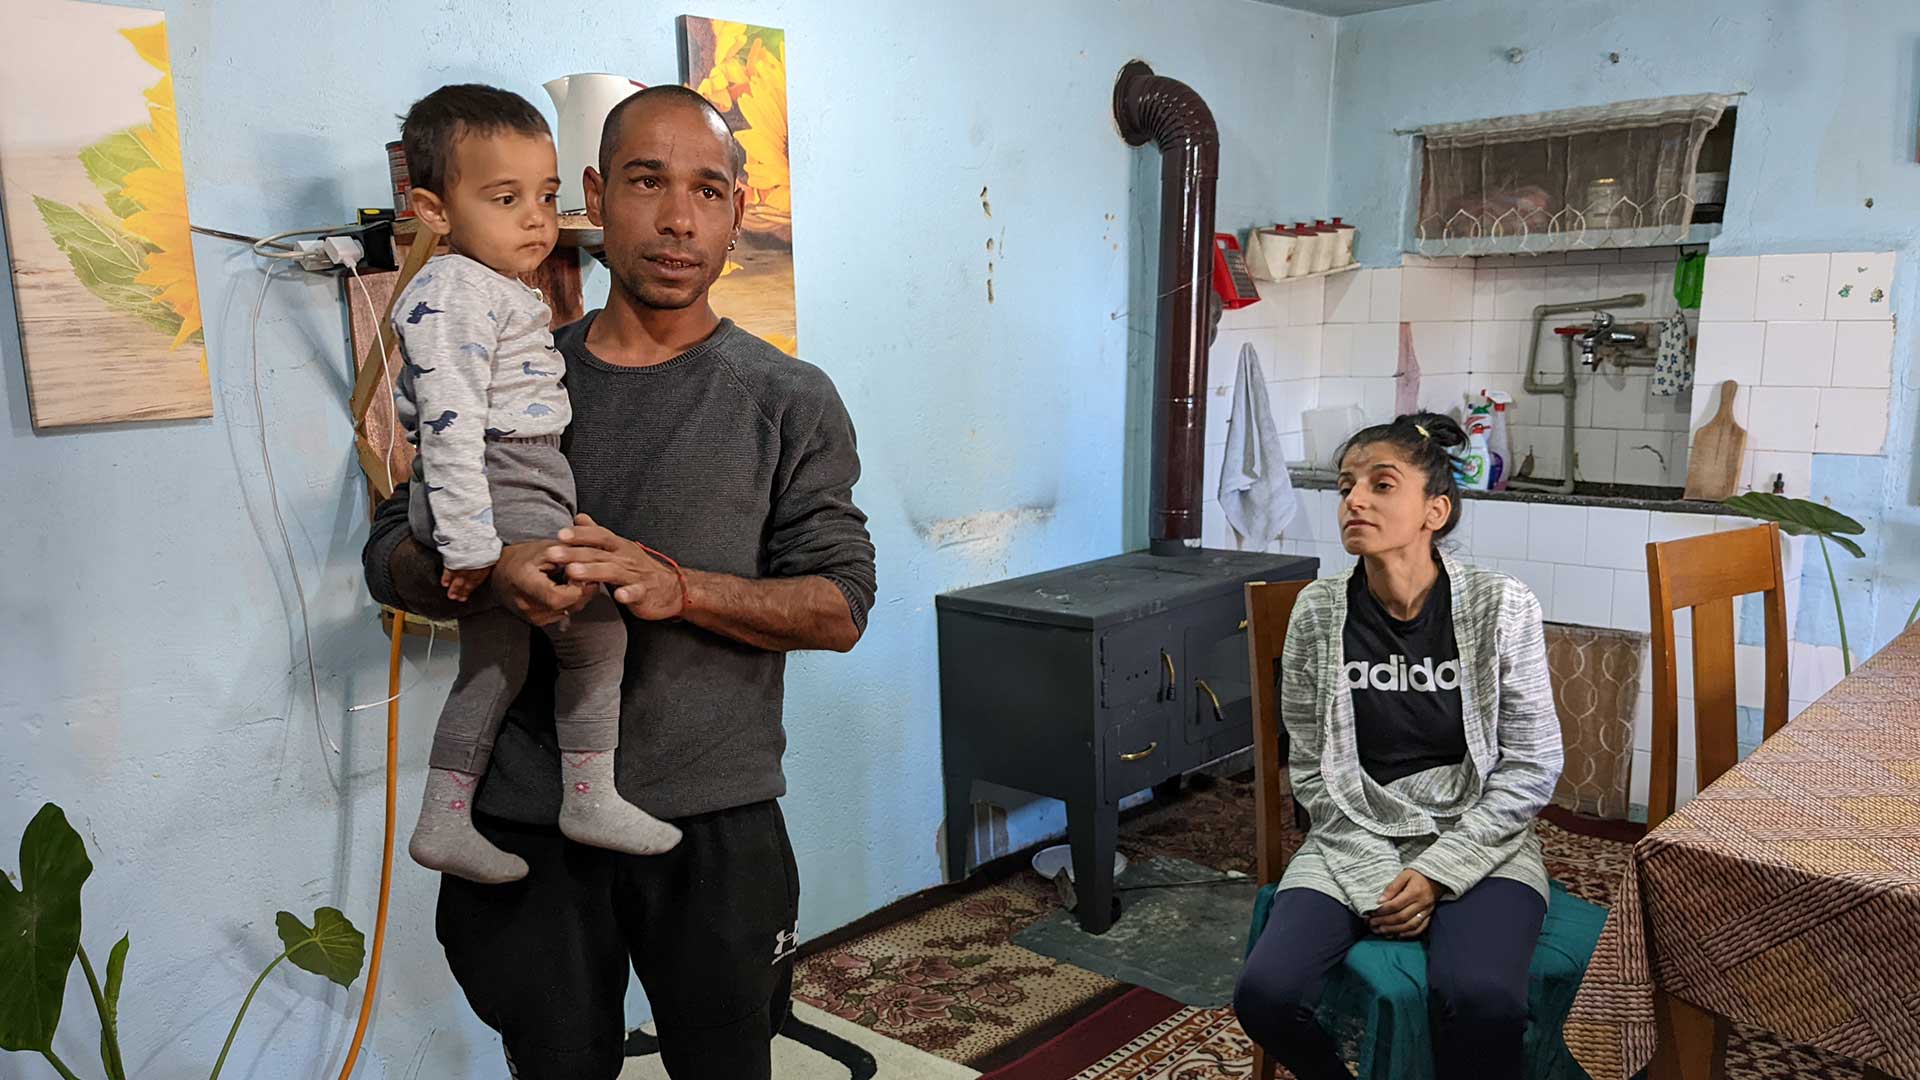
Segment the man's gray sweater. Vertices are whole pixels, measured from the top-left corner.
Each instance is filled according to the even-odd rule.
[[[660,365],[621,368],[594,357],[585,345],[593,313],[556,333],[575,416],[564,445],[578,486],[579,509],[618,535],[645,543],[693,569],[750,578],[824,577],[844,593],[856,624],[863,629],[875,589],[874,549],[851,490],[861,472],[850,418],[828,376],[726,321],[705,342]],[[662,818],[682,818],[783,796],[783,654],[751,647],[683,622],[642,622],[629,616],[616,779],[624,797]],[[509,710],[475,806],[484,813],[527,823],[552,823],[558,816],[561,784],[553,723],[553,654],[543,634],[533,634],[533,660],[525,688]],[[378,508],[363,555],[369,589],[377,601],[403,608],[389,573],[395,547],[409,537],[405,485]]]

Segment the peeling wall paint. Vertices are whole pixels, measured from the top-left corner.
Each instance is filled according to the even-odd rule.
[[[1333,21],[1265,4],[1202,0],[1173,9],[1147,0],[989,1],[949,8],[855,0],[737,0],[702,13],[787,28],[796,202],[798,304],[805,356],[834,376],[858,428],[865,472],[856,497],[873,518],[882,588],[867,640],[851,656],[797,656],[788,668],[789,818],[803,878],[802,936],[843,924],[942,877],[933,836],[942,811],[932,595],[989,577],[1044,569],[1120,551],[1130,329],[1121,321],[1139,252],[1113,249],[1154,193],[1134,183],[1149,154],[1124,146],[1110,121],[1113,75],[1134,56],[1197,86],[1223,127],[1221,227],[1323,210]],[[8,420],[0,496],[14,510],[1,525],[0,647],[0,843],[10,846],[40,800],[60,801],[95,847],[86,940],[101,950],[119,928],[134,933],[122,1022],[127,1051],[144,1075],[184,1076],[207,1067],[251,978],[270,956],[272,911],[329,901],[370,927],[380,858],[382,710],[343,711],[384,696],[385,645],[358,577],[365,516],[343,403],[350,383],[338,284],[301,277],[275,279],[260,328],[261,374],[282,501],[310,599],[329,752],[311,714],[298,618],[261,471],[246,347],[259,270],[236,246],[201,238],[196,249],[218,413],[211,421],[32,435],[15,335],[0,330],[0,389]],[[333,222],[389,198],[383,148],[408,102],[446,81],[493,81],[548,107],[540,82],[568,71],[616,71],[653,83],[678,75],[673,9],[636,12],[602,3],[381,5],[345,0],[326,9],[326,26],[378,30],[306,37],[298,49],[262,49],[315,22],[312,4],[167,0],[192,214],[203,225],[254,234]],[[400,859],[379,1013],[358,1077],[499,1075],[498,1043],[467,1011],[433,939],[434,878]],[[332,1075],[358,996],[277,973],[262,989],[227,1072],[288,1080]],[[451,650],[408,642],[400,825],[412,822],[431,723],[451,672]],[[90,1059],[89,1004],[76,977],[60,1049],[70,1062]],[[1007,812],[1013,847],[1059,827],[1041,806]],[[995,236],[994,305],[982,303],[982,233]],[[7,1056],[0,1072],[30,1080],[52,1076],[37,1059]],[[588,304],[605,296],[606,273],[590,266]],[[0,327],[14,326],[11,290],[0,290]]]

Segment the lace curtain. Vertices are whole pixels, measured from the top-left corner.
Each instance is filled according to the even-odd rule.
[[[1735,97],[1712,94],[1644,100],[1421,128],[1423,163],[1418,217],[1410,250],[1435,256],[1552,251],[1678,243],[1686,240],[1694,212],[1696,167],[1703,141]]]

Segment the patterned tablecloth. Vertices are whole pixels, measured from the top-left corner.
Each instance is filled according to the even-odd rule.
[[[1572,1053],[1596,1080],[1625,1080],[1649,1062],[1655,1050],[1654,994],[1656,987],[1704,1010],[1860,1060],[1893,1076],[1920,1080],[1920,627],[1916,625],[1639,842],[1564,1032]]]

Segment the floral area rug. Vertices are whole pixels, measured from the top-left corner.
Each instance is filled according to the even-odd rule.
[[[1113,1018],[1140,1012],[1123,1006],[1128,988],[1098,975],[1013,945],[1012,936],[1062,906],[1050,884],[1024,869],[957,894],[857,936],[808,953],[795,969],[796,1000],[946,1059],[984,1070],[1011,1068],[1031,1051],[1091,1023],[1109,1048],[1094,1056],[1085,1077],[1133,1080],[1217,1080],[1251,1076],[1251,1044],[1228,1009],[1148,1010],[1136,1029]],[[1145,806],[1122,822],[1120,848],[1131,858],[1173,856],[1225,871],[1254,871],[1254,800],[1251,780],[1200,777],[1182,795]],[[1630,859],[1627,840],[1589,835],[1544,819],[1538,825],[1549,873],[1580,897],[1605,906]],[[1728,1048],[1728,1080],[1855,1080],[1860,1067],[1836,1056],[1784,1044],[1767,1034],[1736,1027]]]

